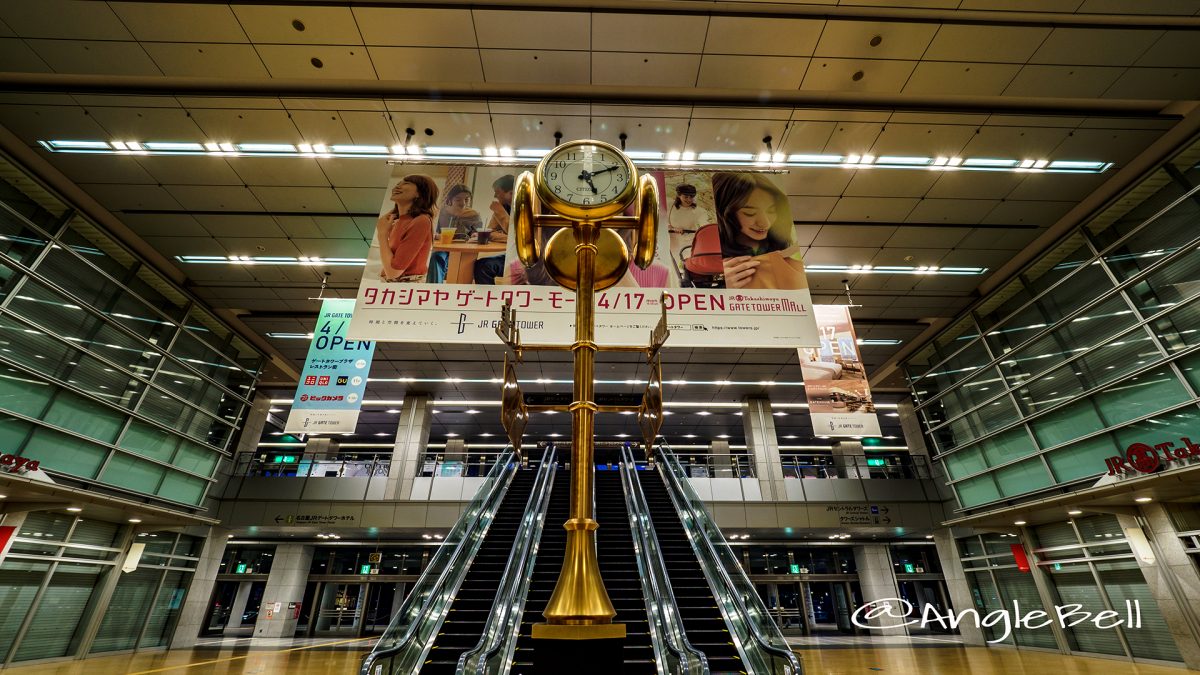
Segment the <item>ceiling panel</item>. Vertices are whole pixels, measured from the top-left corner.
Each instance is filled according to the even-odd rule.
[[[561,12],[511,11],[474,10],[475,26],[479,47],[489,49],[583,50],[592,48],[590,30],[590,15],[582,12]],[[601,44],[595,48],[604,49]]]
[[[193,109],[189,113],[208,138],[217,142],[266,142],[297,143],[299,133],[286,111],[281,110],[221,109]]]
[[[479,57],[482,61],[485,78],[488,82],[558,84],[589,83],[591,78],[591,56],[589,52],[571,51],[493,50],[481,50]]]
[[[1030,58],[1053,29],[1040,27],[959,25],[943,23],[923,56],[930,61],[954,61],[1023,64]]]
[[[115,40],[127,40],[133,37],[119,18],[106,3],[91,2],[86,0],[46,0],[35,3],[29,2],[0,2],[0,19],[18,35],[24,37],[43,37],[60,39]]]
[[[4,63],[5,69],[12,72],[52,72],[50,66],[28,46],[24,40],[13,38],[0,39],[0,62]]]
[[[345,207],[334,190],[327,187],[254,186],[250,190],[266,210],[276,212],[297,212],[336,213],[345,212]]]
[[[1123,72],[1123,68],[1115,67],[1080,66],[1025,65],[1005,90],[1003,94],[1014,96],[1067,97],[1098,97],[1115,82]]]
[[[971,232],[971,228],[959,227],[927,227],[908,226],[895,229],[890,237],[883,245],[890,248],[910,248],[930,246],[941,248],[954,248]]]
[[[923,197],[940,177],[936,172],[888,169],[868,169],[856,171],[853,178],[845,190],[845,196],[885,197]]]
[[[815,51],[814,57],[833,57],[838,58],[915,60],[921,58],[938,28],[937,24],[892,22],[882,23],[863,21],[841,21],[833,20],[826,23]]]
[[[193,211],[262,211],[263,207],[250,190],[241,186],[212,186],[168,185],[164,187],[185,209]]]
[[[152,176],[132,157],[107,157],[95,155],[57,153],[48,155],[54,167],[76,183],[102,183],[147,184],[159,182]]]
[[[790,170],[788,173],[775,176],[776,182],[790,195],[816,195],[841,196],[855,175],[855,170],[841,168],[799,168]],[[798,220],[806,217],[797,216]]]
[[[906,221],[913,223],[940,223],[973,224],[979,223],[998,204],[1000,200],[974,199],[944,199],[926,198],[921,200],[908,216]],[[904,228],[908,230],[921,228]]]
[[[878,251],[868,263],[874,266],[925,266],[942,265],[941,261],[950,251],[946,248],[932,248],[927,245],[933,242],[927,242],[926,247],[916,248],[884,248]]]
[[[369,52],[379,78],[385,80],[424,81],[480,82],[484,80],[484,71],[481,66],[479,52],[474,49],[397,47],[370,47]]]
[[[694,74],[699,70],[700,60],[698,55],[678,54],[611,52],[592,51],[591,83],[599,85],[653,86],[686,86],[694,80]]]
[[[1180,92],[1200,92],[1200,68],[1179,69],[1175,68],[1130,68],[1108,89],[1104,93],[1105,98],[1135,99],[1149,98],[1172,99],[1178,96]]]
[[[1028,245],[1041,234],[1043,230],[1019,230],[997,227],[975,229],[958,243],[960,247],[980,249],[998,249],[1019,250]]]
[[[309,186],[328,187],[328,180],[315,159],[301,158],[276,158],[242,157],[228,163],[234,169],[241,184],[260,186]]]
[[[474,23],[471,10],[453,9],[357,6],[351,8],[361,35],[367,45],[388,46],[399,44],[411,47],[455,47],[472,48],[476,47]]]
[[[67,73],[107,75],[161,75],[160,71],[141,46],[135,42],[63,40],[28,40],[27,44],[56,72]]]
[[[253,43],[300,45],[361,45],[362,40],[357,24],[350,9],[345,7],[327,7],[307,5],[233,5],[232,8],[246,34]],[[296,20],[303,25],[295,25]]]
[[[258,53],[252,45],[203,43],[199,44],[143,43],[146,51],[163,74],[174,76],[211,77],[265,78],[271,76]]]
[[[919,201],[914,198],[843,197],[839,201],[828,218],[832,221],[871,221],[893,223],[902,222]]]
[[[230,43],[247,42],[247,37],[230,7],[220,5],[137,2],[108,2],[109,7],[119,17],[120,21],[137,40],[157,42],[201,42]]]
[[[242,238],[246,237],[263,238],[282,238],[286,236],[274,219],[266,215],[242,215],[238,214],[224,215],[205,215],[196,215],[195,220],[212,236],[218,238]]]
[[[957,156],[975,133],[975,126],[964,124],[940,124],[888,123],[880,132],[870,150],[871,154],[877,157],[890,155],[895,156],[920,156],[924,157]]]
[[[718,55],[706,54],[700,63],[699,76],[694,81],[698,87],[731,88],[751,88],[793,90],[799,88],[809,64],[809,59],[794,57],[744,56],[734,55]],[[686,71],[680,70],[676,84],[690,83]]]
[[[669,16],[657,16],[649,14],[626,14],[605,12],[593,14],[591,19],[592,43],[594,49],[606,51],[659,52],[678,53],[700,53],[704,45],[710,18],[702,15],[690,16],[677,15]]]
[[[1033,225],[1041,227],[1048,227],[1054,224],[1074,206],[1075,202],[1045,201],[1027,201],[1007,200],[997,205],[995,209],[984,218],[983,224],[1010,224]]]
[[[827,219],[833,208],[837,205],[838,197],[834,196],[788,196],[788,202],[795,220],[822,221]]]
[[[117,212],[124,209],[147,210],[179,210],[181,205],[170,192],[158,185],[109,185],[80,183],[80,187],[107,209]]]
[[[1130,66],[1163,35],[1162,31],[1149,30],[1064,28],[1060,27],[1054,29],[1028,61],[1034,64],[1095,65],[1100,66]]]
[[[839,224],[827,224],[821,228],[811,245],[825,247],[882,247],[896,231],[897,227],[889,226],[862,226]]]
[[[208,236],[208,231],[190,214],[179,214],[125,214],[121,215],[121,221],[130,227],[141,237],[158,237],[162,236],[189,237]]]
[[[1002,199],[1016,187],[1023,179],[1022,175],[997,172],[947,172],[942,174],[927,196],[933,198],[964,199]]]
[[[1001,95],[1020,71],[1021,66],[1012,64],[965,63],[934,62],[925,61],[918,64],[903,90],[904,94],[920,94],[935,95],[950,91],[960,95],[990,96]]]
[[[809,66],[801,89],[826,91],[831,90],[858,92],[891,93],[900,93],[916,65],[916,61],[898,61],[854,59],[814,58]]]
[[[1138,58],[1135,65],[1151,67],[1167,67],[1177,66],[1200,67],[1200,51],[1195,48],[1196,38],[1195,33],[1190,31],[1173,31],[1165,34]]]
[[[783,132],[786,122],[766,120],[737,120],[693,119],[687,134],[687,146],[689,150],[702,151],[757,153],[766,149],[761,139],[767,135],[778,136]]]
[[[764,20],[744,17],[711,17],[705,42],[705,54],[773,55],[778,56],[811,56],[816,46],[826,22],[822,20],[786,19]]]
[[[366,48],[326,45],[281,45],[259,44],[256,49],[263,63],[273,78],[371,79],[378,77]],[[402,77],[393,77],[390,79],[413,79]]]
[[[214,185],[242,185],[246,183],[235,173],[226,159],[217,157],[152,156],[136,158],[143,168],[161,184]]]

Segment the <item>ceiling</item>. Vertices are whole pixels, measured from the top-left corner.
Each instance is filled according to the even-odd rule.
[[[617,142],[623,132],[631,150],[760,152],[768,135],[777,152],[1095,160],[1115,163],[1105,175],[828,168],[795,169],[777,177],[789,195],[809,264],[987,267],[983,276],[811,274],[816,303],[846,302],[849,283],[860,338],[900,340],[899,345],[863,347],[879,391],[903,391],[896,360],[964,310],[1021,259],[1046,243],[1037,239],[1077,219],[1079,202],[1113,190],[1123,172],[1181,124],[1178,103],[1200,99],[1200,0],[913,0],[906,2],[604,2],[560,9],[540,0],[495,2],[147,3],[47,0],[0,4],[0,120],[9,154],[19,145],[29,165],[48,180],[80,190],[162,256],[198,298],[241,324],[279,357],[266,379],[285,388],[304,358],[306,341],[265,338],[267,332],[306,333],[313,327],[321,278],[329,272],[327,296],[353,297],[361,267],[190,265],[173,260],[178,255],[364,257],[391,169],[382,159],[127,156],[48,153],[36,141],[49,139],[267,142],[393,145],[415,130],[413,142],[455,146],[550,147],[553,133]],[[499,377],[500,349],[458,345],[387,344],[377,353],[372,377],[442,379],[438,382],[373,382],[367,398],[399,399],[407,391],[429,391],[440,399],[496,399],[496,384],[444,380]],[[663,378],[693,382],[799,382],[794,350],[736,349],[666,349]],[[734,402],[763,393],[784,404],[804,401],[799,385],[669,385],[667,400]],[[681,414],[666,421],[682,435],[743,437],[739,419]],[[496,414],[451,414],[434,422],[472,435],[500,432]],[[548,354],[525,365],[522,378],[569,379],[570,363]],[[619,380],[636,379],[636,357],[612,356],[597,371]],[[384,412],[369,411],[360,437],[390,430]],[[637,433],[619,418],[604,433]]]

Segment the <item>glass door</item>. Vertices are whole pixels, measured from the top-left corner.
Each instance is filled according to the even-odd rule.
[[[365,595],[364,590],[366,584],[354,583],[329,583],[324,584],[318,609],[313,635],[357,635],[363,613]]]
[[[215,588],[202,631],[200,636],[210,636],[221,635],[228,623],[240,582],[228,581],[220,581],[215,584]]]
[[[384,632],[398,607],[397,600],[402,600],[404,593],[404,582],[374,582],[368,583],[360,635],[378,635]]]

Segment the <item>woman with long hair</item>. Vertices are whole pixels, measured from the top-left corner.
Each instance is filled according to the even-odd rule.
[[[722,250],[724,276],[726,288],[742,288],[755,284],[754,277],[759,268],[766,260],[757,258],[774,252],[782,252],[782,258],[791,258],[798,250],[795,244],[795,233],[786,196],[764,175],[747,173],[717,173],[711,176]]]
[[[697,190],[694,185],[682,183],[675,187],[676,196],[668,211],[668,227],[671,253],[674,259],[682,261],[682,250],[692,244],[696,232],[701,226],[711,223],[711,218],[707,210],[697,204]]]
[[[402,178],[394,187],[390,196],[395,206],[378,218],[377,225],[377,238],[379,242],[382,267],[381,278],[385,281],[415,282],[424,281],[427,273],[433,238],[433,220],[435,216],[438,188],[433,178],[420,174],[411,174]]]

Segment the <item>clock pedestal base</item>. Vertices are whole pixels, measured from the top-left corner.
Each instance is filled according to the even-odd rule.
[[[626,640],[625,624],[608,624],[588,626],[545,624],[535,624],[532,631],[534,675],[562,675],[567,672],[573,675],[616,675],[624,672],[624,647]]]

